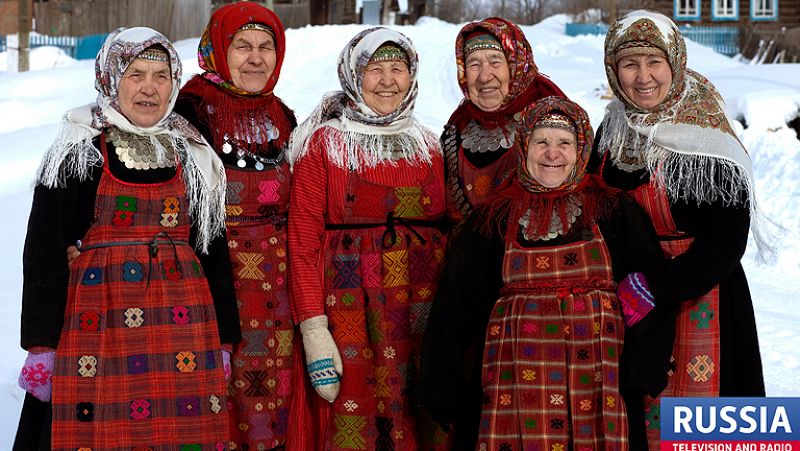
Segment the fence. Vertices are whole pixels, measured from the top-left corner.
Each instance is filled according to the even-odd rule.
[[[732,56],[740,52],[739,41],[739,30],[735,27],[680,26],[679,28],[684,37],[697,43],[712,48],[717,52],[725,55]],[[570,36],[575,36],[583,34],[596,35],[605,35],[609,26],[602,24],[589,24],[567,23],[565,33]]]
[[[102,44],[108,35],[104,34],[79,37],[57,37],[38,34],[31,34],[29,38],[29,46],[31,49],[44,46],[53,46],[61,48],[69,56],[76,59],[94,59]],[[7,37],[0,35],[0,52],[7,51]]]

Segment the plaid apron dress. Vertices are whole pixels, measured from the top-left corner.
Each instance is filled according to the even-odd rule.
[[[445,252],[445,237],[435,225],[444,213],[444,184],[440,159],[437,166],[413,166],[402,160],[393,165],[385,164],[376,169],[364,168],[361,173],[333,167],[331,177],[346,177],[346,199],[332,200],[343,203],[344,219],[342,224],[327,224],[324,241],[324,300],[331,331],[343,361],[344,371],[339,395],[329,408],[323,446],[325,450],[411,450],[431,449],[420,441],[421,432],[410,393],[418,377],[422,339]],[[446,437],[442,434],[433,438],[443,446]]]
[[[487,329],[483,371],[484,398],[477,449],[481,451],[558,451],[627,450],[627,426],[624,406],[618,390],[618,364],[624,332],[622,318],[615,293],[609,253],[596,224],[592,240],[551,247],[524,247],[515,241],[506,244],[503,268],[504,286],[491,314]]]
[[[95,220],[84,238],[81,254],[71,265],[65,321],[56,353],[52,403],[53,407],[52,446],[53,450],[227,450],[227,428],[225,384],[215,311],[208,285],[193,248],[189,244],[190,220],[181,169],[167,182],[151,184],[126,183],[114,177],[105,162],[95,200]],[[105,140],[101,135],[102,151],[106,155]]]
[[[673,355],[675,370],[670,376],[668,385],[657,399],[646,397],[644,403],[649,450],[660,450],[660,397],[718,397],[720,388],[719,373],[720,345],[719,302],[719,285],[704,295],[682,303],[678,314]],[[687,251],[692,242],[693,238],[678,230],[673,220],[668,199],[663,191],[659,190],[652,183],[641,186],[632,192],[638,203],[646,210],[654,225],[667,258],[673,258]]]
[[[290,175],[286,162],[263,171],[226,167],[227,181],[226,197],[227,233],[243,339],[234,349],[232,356],[232,375],[229,385],[229,417],[232,449],[269,449],[285,444],[289,417],[289,398],[291,394],[291,374],[294,337],[288,295],[286,219],[289,195]]]

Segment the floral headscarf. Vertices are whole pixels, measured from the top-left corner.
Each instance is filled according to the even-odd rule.
[[[521,164],[518,170],[518,178],[522,186],[527,190],[533,192],[551,192],[555,191],[566,192],[573,191],[583,179],[592,149],[594,134],[587,113],[578,104],[563,98],[552,96],[540,100],[523,110],[517,129],[519,139],[518,149],[522,153]],[[575,133],[577,149],[577,158],[573,174],[557,187],[549,188],[543,186],[529,174],[525,157],[530,138],[536,125],[545,117],[553,113],[558,113],[569,118],[575,129]]]
[[[327,147],[330,160],[339,167],[357,168],[363,166],[373,166],[383,161],[399,156],[404,159],[430,161],[430,149],[440,151],[438,141],[431,131],[420,124],[412,116],[417,93],[418,55],[410,39],[396,31],[381,27],[376,27],[359,32],[344,48],[338,58],[338,74],[342,90],[326,94],[320,104],[305,122],[296,129],[292,137],[291,149],[291,161],[299,160],[307,151],[307,141],[316,129],[326,124],[343,132],[344,142],[337,140],[330,134]],[[385,43],[391,43],[404,50],[408,56],[410,83],[409,90],[394,111],[386,115],[381,115],[371,109],[363,99],[363,73],[373,54]]]
[[[493,17],[466,24],[457,35],[455,49],[458,83],[465,97],[461,104],[448,122],[455,123],[460,130],[471,119],[495,125],[506,120],[509,115],[513,115],[538,99],[548,96],[565,96],[561,90],[548,78],[539,72],[534,60],[531,46],[521,29],[513,23],[498,17]],[[484,30],[496,38],[502,46],[509,67],[510,77],[508,94],[498,109],[490,113],[482,111],[469,100],[466,73],[464,46],[466,38],[477,30]]]
[[[483,222],[484,227],[497,227],[502,219],[508,217],[506,239],[513,242],[521,236],[530,241],[552,239],[569,233],[577,225],[584,230],[591,227],[597,220],[612,211],[618,200],[619,190],[608,188],[599,176],[585,172],[592,149],[594,134],[587,113],[577,104],[563,97],[551,96],[537,101],[522,111],[517,128],[516,150],[521,154],[515,180],[510,186],[486,202],[488,208],[479,210],[487,217]],[[554,113],[566,117],[574,128],[577,156],[574,172],[557,187],[549,188],[542,185],[532,177],[527,168],[528,143],[533,130],[540,121]]]
[[[96,58],[96,76],[95,87],[98,92],[96,103],[73,109],[65,114],[58,135],[45,154],[39,170],[37,183],[52,188],[64,186],[69,178],[85,181],[91,177],[92,167],[103,164],[103,155],[93,144],[93,140],[106,128],[112,127],[148,138],[160,157],[164,155],[164,145],[171,146],[180,160],[191,214],[198,232],[197,248],[206,253],[210,241],[224,230],[224,197],[225,175],[222,163],[195,128],[179,115],[172,112],[178,93],[182,68],[178,54],[168,39],[158,32],[146,27],[118,28],[108,36]],[[120,110],[118,96],[120,80],[131,63],[146,49],[157,45],[165,50],[169,58],[172,80],[172,88],[169,107],[164,117],[151,127],[140,127],[130,122]]]
[[[285,37],[283,25],[275,13],[262,5],[252,2],[243,1],[224,5],[213,13],[202,35],[198,50],[198,60],[200,68],[206,71],[201,75],[211,82],[232,93],[243,96],[266,95],[272,94],[274,88],[278,81],[285,53]],[[247,24],[258,24],[265,25],[271,29],[275,41],[276,61],[272,74],[266,85],[260,93],[252,93],[238,88],[233,85],[227,61],[227,51],[237,31]]]
[[[609,83],[617,98],[609,103],[602,125],[603,131],[599,146],[599,153],[610,152],[611,163],[625,171],[645,169],[651,174],[651,180],[664,190],[672,201],[681,199],[695,201],[699,204],[719,200],[728,205],[748,204],[750,210],[752,227],[763,258],[771,251],[761,232],[761,219],[757,212],[752,167],[748,153],[733,131],[722,97],[708,79],[686,67],[686,46],[683,38],[674,22],[662,14],[638,9],[627,14],[610,27],[605,42],[605,68]],[[621,49],[642,43],[664,51],[672,70],[672,84],[664,101],[652,109],[642,109],[629,99],[621,87],[617,76],[616,53]]]

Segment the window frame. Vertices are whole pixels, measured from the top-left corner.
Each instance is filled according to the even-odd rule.
[[[673,0],[673,16],[675,20],[686,21],[699,21],[701,18],[702,5],[701,0]],[[694,14],[680,14],[680,3],[685,1],[686,2],[695,2],[695,9]]]

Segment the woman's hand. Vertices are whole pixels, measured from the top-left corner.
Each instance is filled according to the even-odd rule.
[[[68,264],[70,264],[76,259],[77,259],[81,252],[80,251],[77,246],[73,245],[71,245],[67,247],[67,252]]]

